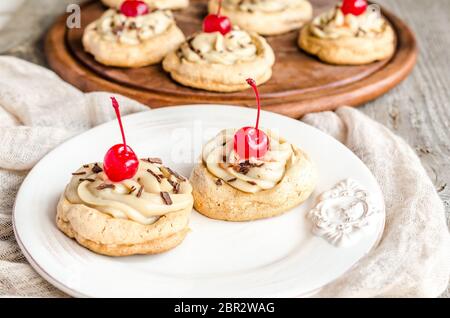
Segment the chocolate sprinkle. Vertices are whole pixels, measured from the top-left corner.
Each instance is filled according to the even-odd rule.
[[[237,180],[237,178],[233,178],[231,179],[230,179],[226,182],[233,182]]]
[[[115,35],[119,35],[123,32],[124,28],[124,26],[122,25],[117,26],[113,27],[112,32]]]
[[[174,187],[173,191],[175,194],[179,193],[180,188],[180,184],[178,183],[176,183]]]
[[[88,168],[90,166],[87,164],[82,166],[84,167],[82,168]]]
[[[167,205],[171,205],[173,203],[168,192],[160,192],[161,197],[165,204]]]
[[[215,183],[217,186],[221,186],[222,184],[222,180],[219,178],[218,178]]]
[[[163,177],[164,179],[164,176],[162,175],[158,175],[151,170],[149,169],[147,169],[147,173],[148,172],[154,176],[158,182],[159,183],[161,183]]]
[[[128,194],[132,194],[136,189],[136,187],[134,186],[132,186],[129,191]]]
[[[142,194],[143,190],[144,189],[142,185],[141,185],[136,195],[136,197],[140,198]]]
[[[170,183],[173,188],[173,192],[175,193],[179,193],[180,188],[180,184],[169,179],[166,180]]]
[[[162,164],[162,160],[159,158],[148,158],[144,159],[141,160],[151,163],[158,164]]]
[[[96,179],[88,178],[80,178],[79,181],[81,182],[85,181],[94,182],[95,180]]]
[[[92,169],[92,172],[95,173],[99,173],[103,171],[103,169],[97,164],[99,163],[95,163]]]
[[[165,167],[170,174],[174,176],[179,180],[182,181],[186,181],[186,178],[182,176],[168,167]]]
[[[249,183],[251,185],[257,185],[257,183],[253,181],[247,181],[247,183]]]
[[[240,164],[238,166],[234,166],[233,169],[237,172],[245,175],[246,174],[249,172],[250,168],[249,166]]]
[[[71,174],[75,176],[78,175],[83,175],[87,173],[84,171],[82,172],[75,172]]]
[[[250,168],[257,167],[259,168],[260,167],[264,165],[264,163],[260,163],[256,164],[257,163],[251,163],[247,160],[243,162],[242,162],[237,165],[234,165],[233,168],[236,172],[244,174],[244,175],[248,173],[250,169]]]
[[[96,187],[97,190],[101,190],[109,188],[114,189],[115,187],[115,185],[113,184],[103,183]]]

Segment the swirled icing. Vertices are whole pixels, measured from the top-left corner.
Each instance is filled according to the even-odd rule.
[[[65,197],[71,204],[82,204],[94,208],[115,218],[129,219],[142,224],[153,224],[160,216],[185,209],[192,205],[192,187],[186,179],[161,164],[141,160],[136,175],[132,178],[116,183],[109,181],[107,175],[102,171],[102,163],[85,165],[75,172],[65,191]],[[169,203],[163,198],[163,194],[170,199]]]
[[[269,151],[261,158],[251,158],[248,160],[242,160],[234,150],[234,135],[238,129],[227,129],[222,131],[205,145],[202,152],[202,157],[203,163],[211,174],[222,180],[234,188],[247,193],[253,193],[274,188],[282,179],[292,163],[297,160],[294,154],[291,144],[281,138],[271,131],[265,130],[270,142]]]
[[[318,16],[313,20],[310,29],[313,35],[320,38],[330,39],[334,39],[346,37],[374,37],[383,32],[387,25],[385,20],[377,10],[372,10],[369,8],[362,14],[358,16],[351,14],[344,15],[341,10],[340,6],[338,6],[333,9]]]
[[[96,30],[104,39],[111,41],[117,41],[123,44],[136,45],[140,43],[164,32],[169,29],[169,27],[175,23],[172,13],[167,10],[157,10],[153,11],[148,14],[135,17],[128,17],[113,9],[108,9],[95,24]]]
[[[224,8],[227,8],[235,10],[237,9],[241,11],[252,12],[263,12],[270,13],[288,10],[301,6],[306,0],[224,0],[222,4]]]
[[[258,47],[251,35],[245,31],[235,29],[225,35],[225,36],[218,32],[210,33],[199,33],[195,35],[180,47],[179,54],[187,60],[196,63],[216,63],[230,65],[243,61],[247,61],[255,59],[258,54]]]

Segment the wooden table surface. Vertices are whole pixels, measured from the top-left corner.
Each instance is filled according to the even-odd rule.
[[[418,63],[411,76],[391,92],[359,109],[372,118],[385,125],[402,137],[415,149],[444,202],[447,219],[447,223],[450,228],[450,57],[448,51],[450,44],[450,0],[378,0],[377,2],[390,10],[406,21],[416,33],[420,51]],[[0,22],[2,22],[10,16],[21,23],[0,23],[0,53],[15,56],[46,66],[43,50],[43,36],[56,17],[65,11],[67,4],[84,2],[82,0],[14,0],[22,4],[18,11],[10,13],[3,12],[0,4]],[[441,296],[450,298],[450,288]]]

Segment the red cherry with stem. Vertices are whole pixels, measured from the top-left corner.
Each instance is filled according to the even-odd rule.
[[[139,164],[139,160],[134,152],[130,147],[126,145],[126,141],[120,113],[119,109],[119,105],[117,101],[114,97],[111,97],[112,102],[119,124],[122,136],[123,144],[117,144],[110,148],[107,152],[104,158],[103,168],[106,174],[111,181],[115,182],[119,182],[123,180],[132,178],[136,173],[138,169]]]
[[[258,110],[257,115],[256,123],[255,127],[244,127],[238,130],[234,136],[234,151],[238,154],[240,158],[249,159],[250,157],[259,158],[263,157],[267,152],[269,148],[269,138],[262,130],[258,129],[259,125],[259,121],[261,109],[259,93],[255,81],[252,79],[247,79],[247,83],[252,87],[255,93],[256,97]]]
[[[356,16],[363,14],[366,10],[367,6],[367,1],[365,0],[344,0],[341,7],[341,10],[345,16],[347,14],[352,14]]]
[[[206,16],[203,22],[203,31],[207,33],[219,32],[223,35],[225,35],[231,31],[232,27],[231,22],[228,17],[219,15],[221,12],[222,2],[223,1],[219,0],[219,6],[217,14],[210,14]]]
[[[122,3],[122,4],[120,8],[121,13],[126,16],[129,17],[136,17],[142,15],[148,14],[149,13],[149,9],[147,4],[143,1],[139,0],[127,0]]]

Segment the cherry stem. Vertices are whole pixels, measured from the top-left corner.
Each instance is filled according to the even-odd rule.
[[[126,149],[126,141],[123,127],[121,119],[121,113],[120,115],[119,105],[115,97],[111,97],[112,103],[112,105],[115,111],[118,121],[120,128],[123,141],[124,148]]]
[[[217,16],[220,16],[221,12],[222,4],[222,0],[218,0],[219,4],[217,14]]]
[[[257,116],[255,128],[258,129],[259,125],[260,114],[261,110],[260,99],[259,94],[256,83],[253,79],[249,78],[248,80],[247,78],[247,83],[252,87],[256,96],[258,110],[257,112]]]

